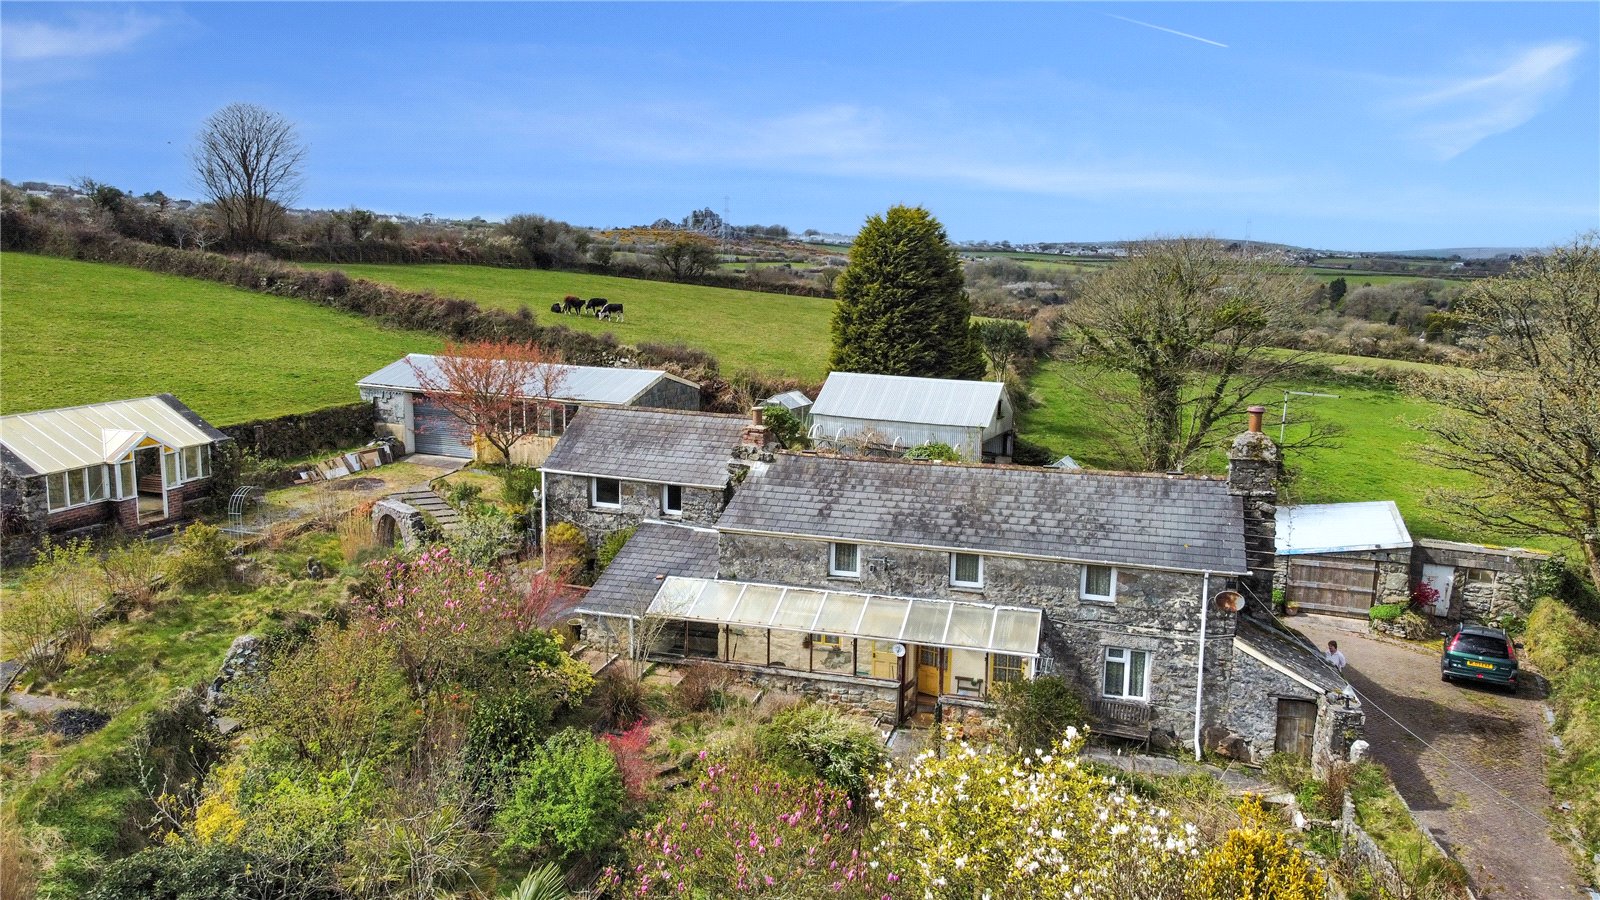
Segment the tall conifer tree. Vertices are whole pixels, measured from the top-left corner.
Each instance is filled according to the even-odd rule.
[[[987,369],[980,342],[971,325],[971,301],[965,290],[961,263],[941,224],[924,208],[897,206],[880,215],[871,216],[852,246],[849,264],[836,281],[838,301],[832,325],[833,345],[830,367],[836,371],[957,379],[983,379]]]

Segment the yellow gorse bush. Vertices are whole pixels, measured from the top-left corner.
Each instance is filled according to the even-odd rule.
[[[1229,831],[1221,843],[1210,850],[1201,862],[1196,894],[1206,898],[1235,898],[1239,900],[1319,900],[1324,896],[1323,879],[1302,853],[1291,844],[1283,833],[1272,828],[1269,815],[1255,795],[1247,795],[1238,806],[1242,821],[1240,826]]]

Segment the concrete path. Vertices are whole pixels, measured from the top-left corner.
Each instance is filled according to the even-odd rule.
[[[1362,697],[1366,712],[1366,731],[1374,759],[1388,768],[1398,789],[1423,825],[1466,865],[1476,893],[1487,900],[1566,900],[1590,897],[1579,885],[1565,845],[1557,841],[1545,816],[1552,806],[1543,773],[1548,739],[1536,679],[1527,679],[1515,696],[1492,688],[1441,683],[1437,651],[1368,635],[1363,623],[1320,616],[1299,616],[1286,621],[1321,647],[1336,639],[1349,661],[1345,676]]]

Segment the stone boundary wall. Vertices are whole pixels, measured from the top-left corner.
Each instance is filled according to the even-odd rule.
[[[360,402],[225,426],[219,429],[237,442],[238,446],[262,458],[291,459],[363,444],[372,441],[377,420],[375,406],[370,402]]]

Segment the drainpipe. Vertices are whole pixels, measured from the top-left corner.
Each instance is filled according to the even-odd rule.
[[[1204,678],[1206,650],[1206,634],[1210,596],[1209,591],[1209,582],[1211,573],[1207,570],[1203,577],[1200,620],[1199,645],[1194,723],[1194,753],[1196,762],[1202,759],[1202,744],[1201,740]]]
[[[636,618],[631,616],[627,618],[628,624],[628,640],[630,665],[637,669],[636,661],[638,656],[635,644],[635,626]]]
[[[540,477],[540,531],[539,538],[541,545],[541,564],[547,571],[548,565],[547,530],[547,499],[545,473],[542,467],[539,471]]]

